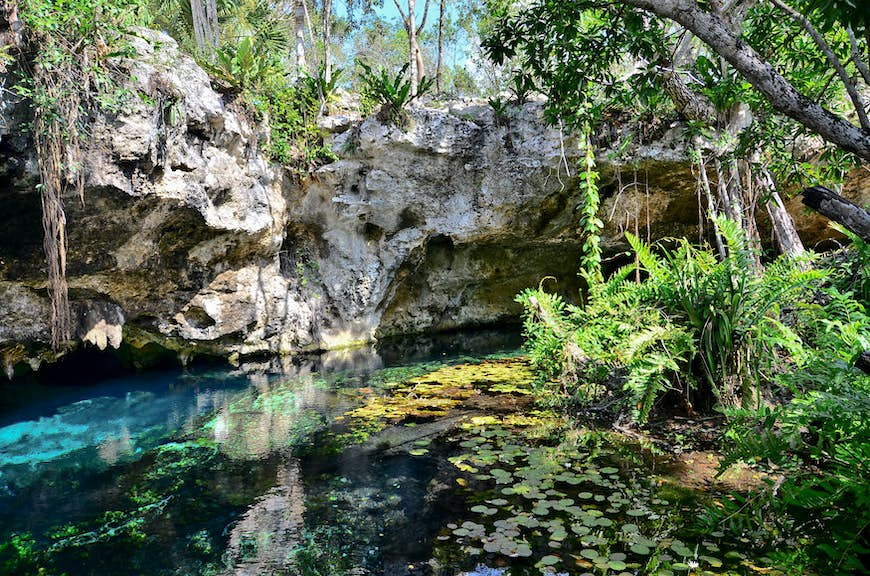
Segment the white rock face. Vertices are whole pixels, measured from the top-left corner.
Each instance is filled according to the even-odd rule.
[[[340,160],[319,169],[301,186],[265,158],[257,144],[267,134],[239,107],[211,89],[207,75],[165,35],[144,30],[134,41],[136,60],[124,62],[132,96],[123,112],[94,119],[87,145],[85,204],[66,198],[69,239],[69,281],[78,341],[100,348],[118,347],[123,339],[135,347],[155,341],[184,355],[198,352],[224,354],[286,353],[340,347],[382,335],[455,328],[516,318],[515,293],[547,276],[559,276],[563,290],[576,291],[577,232],[574,214],[577,198],[571,175],[578,155],[577,142],[542,123],[540,104],[528,104],[497,120],[486,103],[464,102],[442,109],[414,108],[404,129],[350,114],[323,118]],[[16,207],[16,214],[0,215],[0,304],[0,352],[6,365],[43,353],[49,340],[39,206],[32,146],[24,137],[13,138],[27,118],[22,116],[0,128],[0,205]]]
[[[576,224],[571,213],[577,202],[564,163],[574,167],[578,151],[576,141],[542,124],[540,104],[529,104],[498,124],[489,105],[474,103],[448,110],[412,109],[408,128],[386,125],[373,117],[335,137],[332,146],[342,159],[319,170],[290,210],[307,229],[319,230],[318,251],[329,256],[319,260],[320,278],[337,322],[321,329],[321,338],[327,343],[370,338],[380,334],[452,328],[469,324],[502,321],[517,313],[512,300],[516,292],[548,275],[563,276],[572,286],[577,252]]]

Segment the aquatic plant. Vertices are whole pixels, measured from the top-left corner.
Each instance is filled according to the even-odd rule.
[[[610,464],[615,448],[594,433],[586,444],[561,440],[557,429],[564,433],[567,423],[553,414],[541,413],[537,424],[544,424],[549,433],[545,441],[532,421],[521,427],[488,419],[466,425],[455,441],[465,452],[450,459],[462,474],[460,485],[465,485],[471,519],[448,524],[437,539],[446,546],[457,545],[462,555],[479,563],[496,565],[508,558],[511,565],[532,566],[543,572],[584,570],[607,573],[671,574],[702,568],[705,574],[729,573],[746,559],[736,550],[724,551],[723,533],[708,535],[693,543],[678,534],[687,528],[680,516],[683,512],[640,478],[627,478],[622,469]],[[749,561],[740,569],[754,573]],[[553,428],[554,418],[561,422],[561,428]]]
[[[361,406],[347,412],[338,418],[338,422],[347,422],[349,431],[339,436],[339,444],[362,442],[388,426],[401,424],[410,425],[443,417],[477,394],[484,393],[496,395],[530,395],[532,388],[531,383],[534,377],[530,367],[524,359],[513,358],[504,360],[495,360],[444,367],[412,378],[393,382],[381,381],[381,392],[371,389]],[[395,374],[401,378],[404,373]]]

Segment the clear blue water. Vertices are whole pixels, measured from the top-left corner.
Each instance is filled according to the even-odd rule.
[[[329,542],[342,542],[345,529],[349,548],[335,553],[351,555],[363,567],[359,574],[431,574],[414,563],[427,558],[435,532],[450,513],[449,506],[428,496],[441,471],[438,460],[351,450],[336,454],[322,451],[325,433],[334,427],[334,418],[352,405],[354,396],[343,391],[366,386],[391,370],[428,362],[453,362],[517,348],[517,333],[482,332],[469,335],[398,341],[375,350],[350,350],[307,359],[263,361],[236,367],[157,371],[83,385],[70,381],[44,383],[23,393],[6,383],[0,416],[0,572],[23,574],[109,575],[114,574],[295,574],[300,553],[311,558],[308,574],[330,565],[329,551],[317,550],[311,535],[331,530]]]

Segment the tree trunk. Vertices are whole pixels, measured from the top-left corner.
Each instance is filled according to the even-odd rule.
[[[731,31],[720,15],[705,11],[695,0],[625,0],[627,4],[682,24],[726,60],[770,102],[774,109],[798,122],[844,150],[852,152],[870,162],[870,132],[852,124],[847,120],[832,113],[802,94],[780,74],[750,46]]]
[[[832,220],[836,221],[854,233],[866,242],[870,242],[870,213],[836,193],[825,187],[817,186],[806,189],[802,192],[802,203]]]
[[[776,240],[781,254],[791,257],[798,257],[805,254],[805,249],[795,227],[793,219],[786,209],[772,177],[765,168],[758,176],[759,184],[767,190],[770,197],[766,203],[766,208],[770,218]]]
[[[410,75],[411,86],[410,91],[412,97],[416,96],[420,77],[418,48],[416,32],[415,0],[408,0],[408,13],[406,22],[406,26],[409,43],[409,53]]]
[[[304,0],[296,0],[294,9],[295,29],[296,55],[296,69],[297,77],[301,77],[306,72],[305,39],[305,11]]]
[[[332,5],[332,0],[323,0],[322,9],[322,38],[324,46],[324,54],[323,65],[325,82],[330,83],[332,72],[331,49],[331,27]]]
[[[209,43],[209,52],[213,55],[215,50],[220,46],[220,31],[218,25],[218,12],[216,0],[206,0],[205,5],[206,28],[206,32]]]
[[[198,51],[203,54],[207,54],[210,42],[210,35],[207,31],[206,17],[202,2],[202,0],[190,0],[191,12],[195,43]]]
[[[439,24],[438,33],[438,56],[436,74],[436,89],[439,94],[442,93],[443,87],[443,43],[444,33],[446,0],[441,0],[440,3]]]

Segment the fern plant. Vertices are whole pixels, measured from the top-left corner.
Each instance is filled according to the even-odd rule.
[[[752,497],[761,502],[754,507],[766,513],[742,518],[755,531],[767,525],[790,527],[787,532],[771,532],[765,537],[788,538],[806,543],[804,553],[827,574],[865,573],[867,568],[860,560],[868,555],[868,527],[870,523],[870,486],[866,482],[870,467],[870,377],[853,367],[856,351],[870,347],[870,318],[860,302],[834,288],[826,288],[815,297],[825,299],[825,305],[811,303],[798,306],[796,321],[801,339],[807,343],[801,355],[795,355],[793,369],[776,374],[775,383],[791,395],[789,402],[773,407],[728,410],[729,422],[727,437],[730,442],[722,468],[738,461],[758,463],[780,479],[775,485],[760,490]],[[720,514],[709,511],[710,521],[724,521]],[[746,514],[737,508],[724,512],[739,517]],[[802,535],[809,526],[814,528]],[[731,523],[721,522],[727,528]]]
[[[661,256],[644,242],[631,234],[626,235],[648,277],[645,290],[646,297],[691,330],[697,350],[697,364],[709,390],[722,405],[754,401],[762,353],[761,347],[777,341],[788,342],[794,339],[790,330],[777,319],[779,308],[797,300],[803,288],[818,282],[825,275],[821,271],[805,267],[799,262],[782,258],[760,274],[752,267],[753,258],[743,231],[737,223],[725,218],[716,218],[715,222],[728,248],[726,258],[718,260],[712,251],[694,246],[682,238],[675,250],[661,250]]]
[[[716,221],[728,246],[727,256],[720,261],[712,251],[680,240],[675,249],[651,246],[631,234],[626,235],[647,278],[640,284],[630,281],[634,266],[626,266],[606,281],[597,281],[586,271],[590,286],[584,307],[569,306],[540,290],[524,293],[518,300],[526,306],[526,333],[536,366],[545,367],[545,378],[560,378],[563,393],[570,397],[593,401],[598,394],[614,394],[613,376],[618,374],[624,399],[638,421],[646,421],[655,402],[667,391],[676,391],[686,407],[751,405],[757,401],[758,385],[771,377],[769,368],[781,349],[799,356],[801,348],[800,337],[780,319],[780,309],[797,303],[803,288],[818,284],[826,275],[793,260],[781,259],[760,273],[751,268],[752,256],[739,225],[724,218]],[[607,369],[601,380],[611,380],[608,390],[587,386],[603,366]],[[569,350],[581,350],[579,356],[590,359],[581,371],[565,362],[579,355]]]
[[[694,344],[690,333],[672,322],[658,309],[645,303],[643,287],[628,280],[634,267],[628,266],[618,270],[608,281],[591,284],[586,304],[582,307],[568,305],[559,297],[541,289],[525,291],[516,299],[526,307],[525,330],[528,351],[545,384],[550,383],[552,392],[559,395],[566,404],[594,405],[600,403],[612,404],[631,411],[636,421],[645,422],[657,401],[666,391],[675,390],[688,401],[693,387],[693,380],[681,375],[694,352]]]

